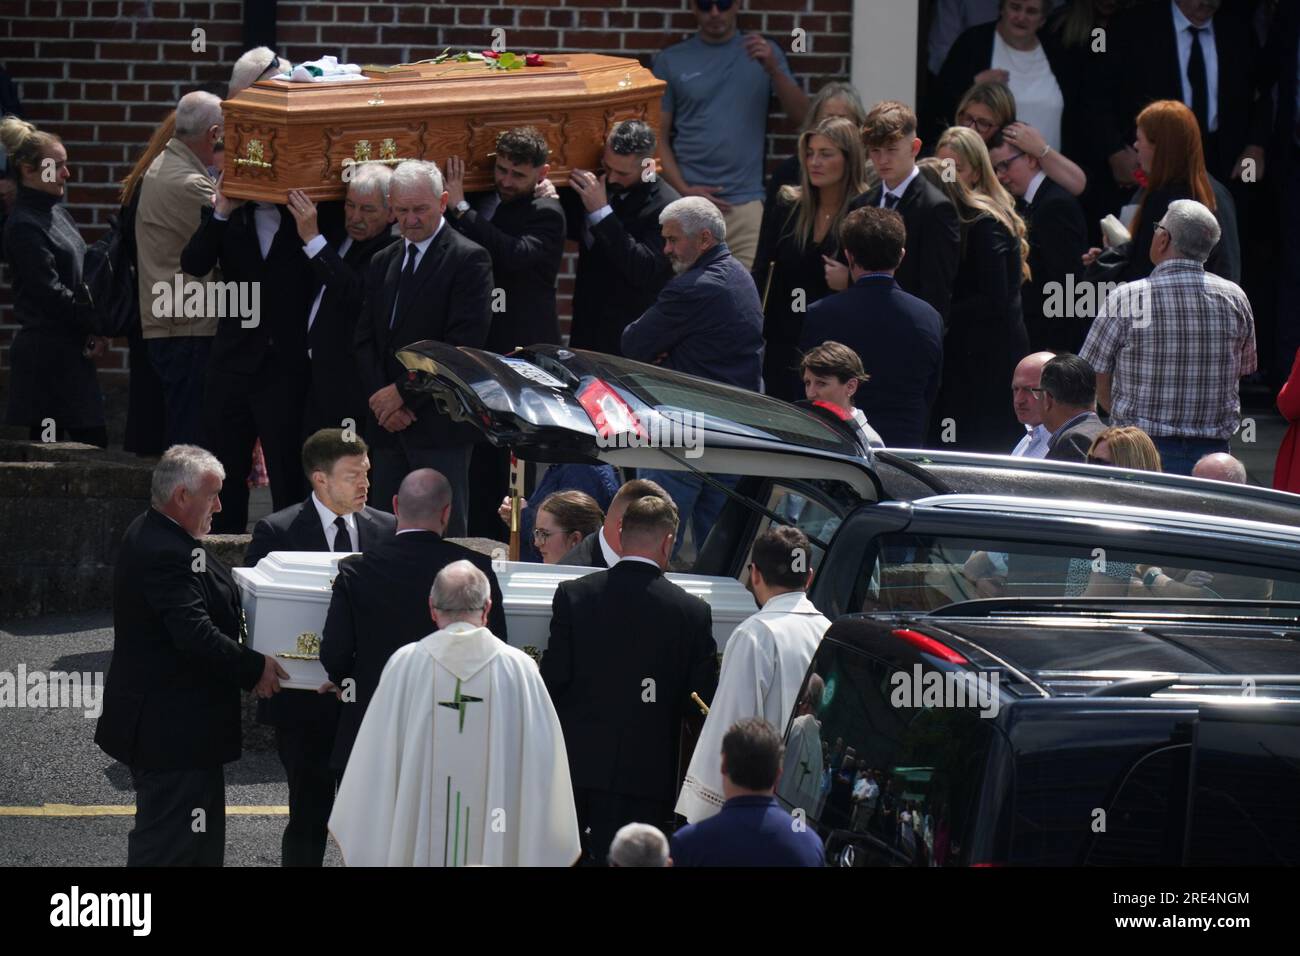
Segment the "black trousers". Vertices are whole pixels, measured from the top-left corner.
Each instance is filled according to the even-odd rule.
[[[500,540],[503,536],[503,527],[498,512],[502,500],[509,491],[510,449],[505,447],[499,448],[487,443],[472,445],[469,469],[468,536]]]
[[[128,836],[127,866],[223,866],[225,831],[224,768],[218,765],[205,769],[168,771],[130,768],[136,792],[135,824]]]
[[[673,816],[672,804],[660,800],[575,787],[574,794],[583,856],[580,864],[586,866],[605,866],[610,845],[617,831],[626,824],[636,822],[647,823],[662,829]]]
[[[306,363],[300,368],[286,368],[268,360],[256,374],[233,372],[210,366],[205,384],[203,410],[204,445],[220,460],[227,474],[221,492],[222,511],[213,517],[213,534],[243,534],[247,529],[249,492],[246,480],[251,469],[254,444],[260,437],[269,479],[274,510],[280,510],[304,499],[308,490],[301,463],[301,423],[308,382]]]
[[[162,391],[166,417],[165,438],[166,447],[176,444],[200,444],[203,437],[203,403],[205,374],[213,340],[213,336],[182,336],[146,340],[148,360]]]
[[[289,821],[282,835],[282,866],[322,867],[328,835],[327,827],[340,775],[328,765],[334,741],[333,727],[324,728],[318,723],[292,723],[276,726],[275,735],[278,753],[286,772],[289,790]]]
[[[444,537],[462,537],[466,535],[469,494],[469,462],[471,445],[448,446],[440,448],[416,448],[381,439],[371,443],[370,456],[372,464],[369,504],[373,507],[392,513],[393,509],[392,500],[406,475],[415,470],[429,468],[439,471],[450,482],[453,498],[451,515]]]

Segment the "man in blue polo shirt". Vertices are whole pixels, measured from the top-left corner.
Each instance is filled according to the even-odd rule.
[[[731,0],[694,0],[699,27],[696,36],[661,51],[653,62],[653,73],[668,84],[663,97],[660,148],[665,180],[683,196],[701,196],[714,202],[726,217],[728,240],[733,256],[749,271],[756,252],[763,207],[765,138],[770,100],[774,92],[793,124],[802,124],[809,100],[790,71],[784,52],[758,33],[740,34],[735,24],[739,4]]]
[[[718,814],[678,830],[671,839],[671,857],[675,866],[770,866],[821,867],[826,861],[821,839],[804,823],[781,807],[773,794],[782,770],[784,748],[779,733],[762,718],[748,718],[734,723],[723,738],[721,755],[724,804]]]

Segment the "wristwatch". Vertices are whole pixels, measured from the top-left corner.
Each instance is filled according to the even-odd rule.
[[[1149,590],[1153,589],[1155,583],[1158,578],[1163,575],[1163,570],[1158,567],[1150,567],[1143,576],[1142,581],[1143,585]]]
[[[463,199],[454,206],[454,210],[456,218],[459,218],[471,208],[469,203]]]

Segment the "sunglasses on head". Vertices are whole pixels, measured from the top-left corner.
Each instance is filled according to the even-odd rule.
[[[702,12],[708,12],[710,8],[716,6],[719,12],[726,12],[732,7],[734,0],[695,0],[696,7]]]

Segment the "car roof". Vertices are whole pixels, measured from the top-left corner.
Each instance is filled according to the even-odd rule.
[[[1090,523],[1128,524],[1138,529],[1167,530],[1212,535],[1240,536],[1300,548],[1300,528],[1276,523],[1212,514],[1204,514],[1146,507],[1122,503],[1109,503],[1099,512],[1097,502],[1083,500],[976,494],[949,494],[917,499],[912,503],[915,508],[931,508],[946,511],[958,510],[1015,515],[1045,516],[1086,521]]]

